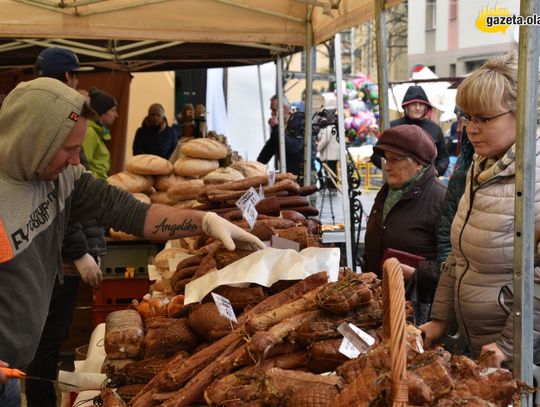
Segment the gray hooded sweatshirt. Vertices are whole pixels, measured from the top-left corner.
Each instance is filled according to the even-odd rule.
[[[36,172],[44,169],[64,142],[79,117],[85,98],[56,79],[40,78],[32,81],[19,84],[5,99],[0,112],[0,358],[16,368],[24,368],[32,360],[38,345],[47,314],[55,279],[63,280],[61,258],[62,242],[70,217],[76,221],[96,219],[98,224],[141,236],[148,206],[139,202],[128,193],[108,185],[105,181],[96,179],[80,165],[67,167],[55,181],[42,181],[37,178]]]

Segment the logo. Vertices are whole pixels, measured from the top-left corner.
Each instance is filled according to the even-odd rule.
[[[68,118],[73,121],[76,122],[79,120],[80,116],[80,115],[75,112],[72,111],[69,115]]]
[[[506,20],[507,17],[512,17],[512,16],[507,8],[501,8],[498,3],[494,8],[490,8],[488,3],[488,6],[483,6],[476,20],[475,24],[478,29],[483,32],[488,33],[493,33],[500,32],[504,34],[509,27],[509,24],[494,24],[494,17],[496,17],[498,21],[500,16],[502,20]]]
[[[507,8],[500,7],[498,3],[494,8],[490,8],[489,5],[484,6],[480,12],[475,24],[480,31],[488,33],[494,33],[499,32],[505,34],[510,25],[525,26],[533,26],[540,25],[540,16],[536,14],[526,16],[511,14]]]

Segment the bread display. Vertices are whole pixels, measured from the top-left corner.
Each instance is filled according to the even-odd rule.
[[[212,159],[217,160],[225,158],[228,154],[227,147],[223,144],[215,140],[207,138],[197,138],[189,141],[181,146],[180,151],[184,154],[189,157],[207,159]]]
[[[213,171],[208,174],[203,178],[204,184],[208,185],[209,184],[220,184],[226,182],[243,180],[244,176],[238,171],[230,167],[224,168],[219,168]]]
[[[149,196],[143,193],[132,193],[133,196],[141,202],[151,204],[152,202]]]
[[[127,160],[125,166],[126,170],[134,174],[149,175],[167,175],[173,172],[172,164],[167,160],[159,156],[148,154],[139,154],[141,155],[136,155]]]
[[[108,315],[106,321],[106,328],[104,346],[108,357],[112,359],[134,358],[139,356],[141,352],[144,338],[144,334],[142,318],[137,311],[132,310],[113,311]]]
[[[204,176],[218,168],[219,168],[219,162],[216,160],[184,157],[177,160],[174,164],[174,170],[175,174],[183,176],[190,176],[194,177],[199,176]]]
[[[175,200],[170,198],[167,194],[167,192],[161,191],[156,191],[156,192],[149,196],[152,203],[156,203],[161,204],[172,206],[178,201]]]
[[[154,182],[153,177],[149,176],[135,174],[125,171],[113,175],[107,178],[108,183],[126,191],[133,193],[139,193],[148,190],[152,187]]]

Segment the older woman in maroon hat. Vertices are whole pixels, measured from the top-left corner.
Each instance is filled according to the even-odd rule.
[[[433,138],[421,128],[414,125],[401,125],[385,130],[374,148],[386,161],[387,180],[377,195],[369,217],[365,237],[364,272],[373,272],[381,276],[383,260],[387,257],[397,257],[400,261],[403,274],[407,287],[407,297],[414,302],[417,324],[426,321],[439,277],[439,266],[436,261],[437,243],[437,223],[442,209],[446,188],[438,179],[433,163],[437,155],[437,151]]]

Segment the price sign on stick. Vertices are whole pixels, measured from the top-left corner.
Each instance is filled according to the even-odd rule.
[[[211,293],[217,308],[220,315],[229,320],[236,323],[237,321],[234,311],[230,302],[228,299],[218,294],[212,292]]]
[[[269,172],[268,177],[268,186],[271,187],[274,185],[275,181],[275,169],[271,169]]]
[[[253,229],[255,225],[258,216],[258,212],[253,204],[249,203],[242,211],[242,215],[249,225],[251,229]]]
[[[236,205],[241,211],[244,211],[247,206],[251,203],[254,207],[261,199],[261,198],[257,192],[253,187],[251,187],[237,200]]]

